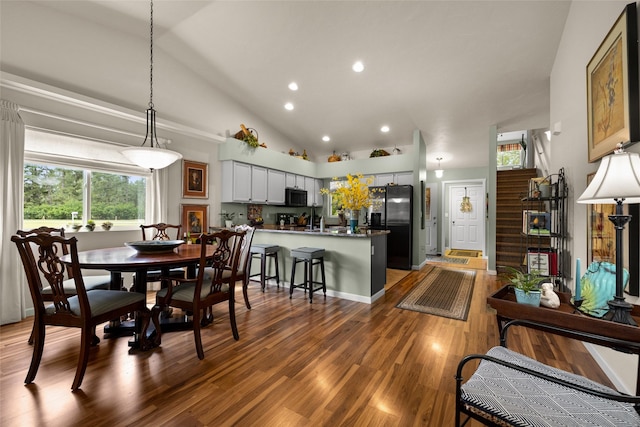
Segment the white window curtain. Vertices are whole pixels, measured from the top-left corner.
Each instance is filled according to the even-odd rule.
[[[19,106],[7,100],[0,100],[0,166],[0,183],[3,193],[3,201],[0,215],[0,325],[17,322],[26,317],[27,303],[27,286],[23,268],[17,249],[10,239],[22,225],[23,209],[23,194],[24,142],[25,129],[24,124],[18,112]]]
[[[147,224],[155,224],[163,222],[167,223],[168,213],[168,205],[167,200],[168,196],[168,175],[167,168],[159,170],[154,170],[150,180],[150,185],[147,186],[146,209],[146,220]]]

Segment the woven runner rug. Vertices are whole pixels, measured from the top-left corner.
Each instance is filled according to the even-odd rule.
[[[448,269],[434,266],[432,270],[416,285],[409,292],[397,306],[398,308],[426,313],[448,318],[466,321],[471,300],[476,273],[472,270],[460,270]]]

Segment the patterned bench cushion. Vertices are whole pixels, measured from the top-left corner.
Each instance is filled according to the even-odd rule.
[[[483,360],[474,374],[461,388],[463,401],[469,410],[486,412],[509,425],[520,426],[574,426],[578,427],[587,425],[598,426],[640,426],[640,416],[631,404],[612,401],[559,385],[489,361]],[[503,347],[493,347],[486,355],[575,384],[608,393],[619,394],[618,392],[586,378],[550,367],[520,354]]]

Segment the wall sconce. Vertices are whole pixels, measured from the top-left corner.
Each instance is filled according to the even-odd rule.
[[[435,170],[435,174],[437,178],[442,178],[443,176],[443,170],[441,169],[440,162],[442,159],[442,157],[439,157],[435,160],[438,160],[438,169]]]

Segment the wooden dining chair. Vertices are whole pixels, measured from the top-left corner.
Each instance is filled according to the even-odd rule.
[[[172,278],[165,278],[171,285],[156,294],[156,305],[153,310],[162,311],[167,306],[179,308],[193,315],[192,320],[196,350],[199,360],[204,358],[201,336],[202,321],[208,309],[217,304],[228,301],[230,323],[234,340],[239,339],[235,315],[235,287],[240,256],[241,241],[245,236],[245,232],[224,229],[211,234],[202,234],[200,238],[201,252],[199,266],[204,266],[208,268],[199,268],[196,279]],[[215,249],[211,258],[206,256],[207,245],[215,245]],[[229,271],[230,275],[228,281],[223,278],[225,271]]]
[[[105,290],[110,288],[111,275],[103,275],[85,276],[84,281],[85,289],[89,291],[97,289],[101,289]],[[17,230],[16,235],[23,237],[35,234],[50,234],[65,237],[65,229],[42,226],[31,230]],[[76,294],[75,282],[72,275],[73,273],[69,270],[67,273],[67,278],[63,284],[67,295],[72,296]],[[48,284],[44,284],[41,290],[41,294],[44,301],[53,301],[53,292],[51,288]],[[33,339],[35,327],[34,323],[33,329],[28,341],[29,344],[33,344]],[[94,335],[93,344],[97,344],[100,340]],[[67,249],[64,245],[61,250],[65,251]]]
[[[160,343],[160,329],[157,312],[151,313],[146,304],[146,295],[118,290],[98,290],[87,291],[78,260],[77,241],[75,237],[67,238],[46,233],[36,233],[25,236],[15,235],[10,239],[17,245],[27,279],[34,307],[35,319],[33,353],[31,363],[25,381],[26,385],[32,383],[37,373],[42,356],[44,347],[46,325],[81,328],[80,352],[75,377],[72,384],[72,390],[77,390],[81,385],[88,361],[92,336],[97,325],[136,311],[141,318],[140,348],[144,350]],[[73,295],[66,294],[65,285],[65,274],[68,270],[73,279],[75,290]],[[47,283],[52,293],[52,303],[46,305],[42,292],[44,279]],[[156,329],[156,337],[153,341],[146,338],[146,332],[151,316]],[[62,254],[70,254],[71,264],[67,266],[60,261]]]
[[[163,223],[156,223],[158,224],[140,225],[142,233],[142,240],[182,240],[181,233],[181,225],[175,225]],[[161,281],[161,277],[166,276],[177,278],[185,278],[185,270],[182,268],[173,268],[164,273],[160,270],[155,270],[147,271],[147,283]],[[137,290],[136,283],[136,276],[134,273],[133,278],[133,290]],[[164,283],[161,287],[165,287]]]
[[[248,285],[250,272],[246,270],[248,263],[253,236],[256,228],[248,225],[239,225],[235,227],[235,231],[244,232],[244,238],[240,239],[240,248],[238,248],[240,252],[240,256],[235,280],[242,281],[242,288],[244,300],[247,309],[251,309],[248,296]],[[223,274],[223,280],[228,283],[231,279],[231,272],[228,268]]]

